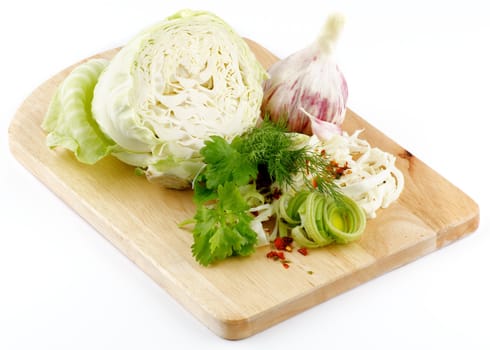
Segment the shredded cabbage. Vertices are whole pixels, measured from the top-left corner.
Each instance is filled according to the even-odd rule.
[[[341,135],[334,135],[327,140],[319,141],[314,135],[310,140],[310,144],[316,152],[325,152],[329,157],[340,165],[347,163],[348,168],[339,179],[335,180],[340,191],[358,203],[364,210],[367,218],[376,218],[376,211],[380,208],[386,208],[401,195],[404,185],[404,178],[402,173],[396,166],[396,156],[370,145],[367,141],[358,137],[363,130],[358,130],[351,135],[345,132]]]

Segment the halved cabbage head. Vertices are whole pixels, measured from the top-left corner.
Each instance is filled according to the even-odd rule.
[[[114,142],[116,146],[111,145],[110,153],[122,161],[144,170],[149,180],[161,182],[164,186],[174,188],[185,188],[190,186],[192,180],[203,165],[200,150],[211,135],[219,135],[230,141],[257,123],[263,94],[262,84],[268,75],[246,43],[232,28],[216,15],[202,11],[183,10],[141,32],[119,51],[101,73],[95,86],[91,108],[93,118],[106,138]]]
[[[168,187],[187,187],[202,165],[200,150],[211,135],[218,135],[230,140],[256,124],[262,98],[262,83],[267,74],[244,40],[234,32],[232,28],[212,13],[184,10],[149,28],[138,35],[115,56],[100,77],[95,89],[92,107],[93,115],[104,133],[122,147],[122,151],[112,153],[124,162],[143,168],[150,180],[159,181]]]

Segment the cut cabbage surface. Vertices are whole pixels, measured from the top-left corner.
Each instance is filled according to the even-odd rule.
[[[95,88],[92,108],[93,116],[106,136],[116,142],[121,148],[112,154],[126,163],[142,168],[150,180],[161,182],[167,187],[180,188],[188,187],[203,164],[199,152],[210,135],[219,135],[230,141],[258,122],[263,93],[262,84],[268,75],[243,39],[228,24],[210,12],[183,10],[141,32],[117,53],[101,76]]]

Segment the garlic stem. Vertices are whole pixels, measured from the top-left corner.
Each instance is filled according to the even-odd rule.
[[[317,44],[321,51],[322,52],[328,55],[332,53],[336,43],[344,26],[345,22],[345,18],[342,14],[338,13],[334,13],[329,16],[326,21],[320,34],[317,39]]]

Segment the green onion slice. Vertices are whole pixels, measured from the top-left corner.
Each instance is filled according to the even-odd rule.
[[[365,229],[366,223],[366,217],[364,212],[360,206],[352,199],[342,194],[337,194],[335,198],[319,192],[302,191],[295,194],[284,194],[279,204],[279,215],[282,220],[281,225],[286,225],[290,228],[292,238],[301,246],[312,248],[325,246],[334,242],[340,244],[344,244],[352,242],[360,238]]]

